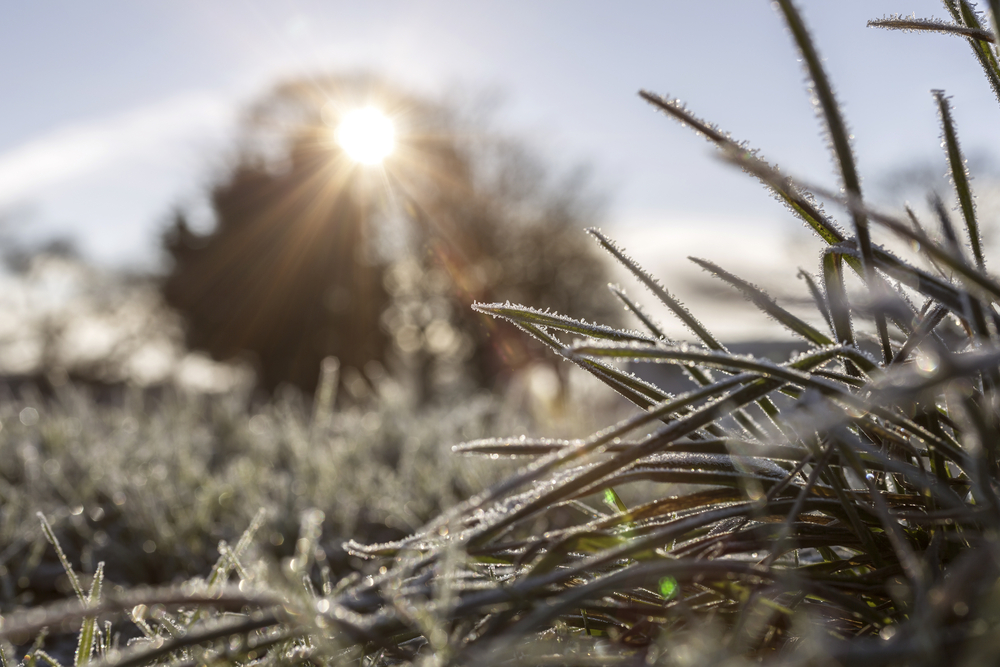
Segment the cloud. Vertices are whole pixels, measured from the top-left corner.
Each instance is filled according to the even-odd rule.
[[[63,126],[0,154],[0,207],[6,207],[41,197],[52,187],[63,185],[114,166],[140,159],[144,161],[191,150],[206,140],[227,136],[233,125],[235,104],[223,96],[207,93],[191,93],[168,98],[156,103],[92,121]]]

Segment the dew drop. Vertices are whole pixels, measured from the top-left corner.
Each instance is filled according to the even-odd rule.
[[[936,354],[921,351],[917,356],[915,361],[918,371],[923,375],[931,375],[936,371],[939,365],[939,360]]]

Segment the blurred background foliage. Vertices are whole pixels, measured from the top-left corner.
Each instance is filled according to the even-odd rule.
[[[619,312],[604,287],[609,278],[607,264],[580,230],[596,222],[602,208],[582,169],[558,175],[520,142],[495,130],[487,115],[446,100],[418,96],[373,75],[329,75],[284,81],[249,107],[234,158],[207,187],[213,222],[208,230],[197,231],[190,211],[178,210],[162,241],[172,263],[161,287],[166,302],[182,316],[186,345],[223,361],[244,359],[256,370],[260,387],[270,392],[285,382],[310,393],[317,385],[321,360],[332,355],[340,360],[347,390],[360,378],[369,383],[385,372],[408,379],[421,401],[470,389],[502,387],[514,372],[538,360],[560,368],[511,327],[495,325],[469,309],[471,302],[507,300],[547,307],[589,319],[617,322]],[[351,161],[334,139],[334,128],[345,111],[375,105],[395,121],[397,147],[382,168],[366,168]]]

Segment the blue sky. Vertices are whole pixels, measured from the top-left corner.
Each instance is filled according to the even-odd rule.
[[[372,69],[430,95],[458,88],[500,95],[504,101],[497,118],[502,126],[525,137],[558,168],[589,162],[596,182],[610,197],[606,228],[631,235],[646,228],[688,239],[698,231],[714,242],[747,224],[772,235],[797,225],[759,186],[715,161],[707,144],[653,111],[635,95],[640,87],[683,98],[695,111],[756,146],[790,172],[833,185],[828,155],[806,92],[797,55],[778,15],[766,1],[667,2],[511,1],[500,3],[445,1],[238,0],[149,2],[51,0],[0,5],[0,210],[6,233],[33,240],[57,234],[73,236],[88,256],[106,263],[138,267],[155,265],[157,235],[173,203],[197,203],[202,187],[225,155],[240,108],[280,77],[324,70]],[[929,89],[945,88],[952,98],[966,152],[989,151],[1000,144],[1000,110],[965,42],[936,34],[905,34],[865,28],[865,20],[894,12],[944,16],[943,7],[928,0],[799,2],[833,78],[854,134],[860,166],[871,190],[880,172],[941,159],[936,115]]]

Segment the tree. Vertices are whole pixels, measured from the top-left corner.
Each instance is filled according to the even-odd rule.
[[[250,354],[266,390],[287,381],[309,392],[316,387],[321,359],[332,354],[346,367],[363,370],[374,362],[412,369],[425,396],[459,380],[487,387],[536,356],[519,335],[494,325],[470,310],[471,301],[512,300],[546,305],[584,317],[614,319],[618,312],[609,301],[595,302],[592,287],[607,280],[606,269],[580,231],[596,212],[595,199],[586,197],[579,173],[557,182],[525,146],[493,131],[454,105],[413,95],[372,76],[327,76],[283,82],[249,109],[236,156],[228,170],[208,188],[216,227],[206,235],[193,232],[184,211],[177,212],[163,242],[173,264],[163,283],[164,298],[185,317],[188,344],[221,360]],[[344,112],[371,104],[383,109],[396,125],[397,148],[382,168],[365,168],[350,161],[335,141],[333,131]]]

